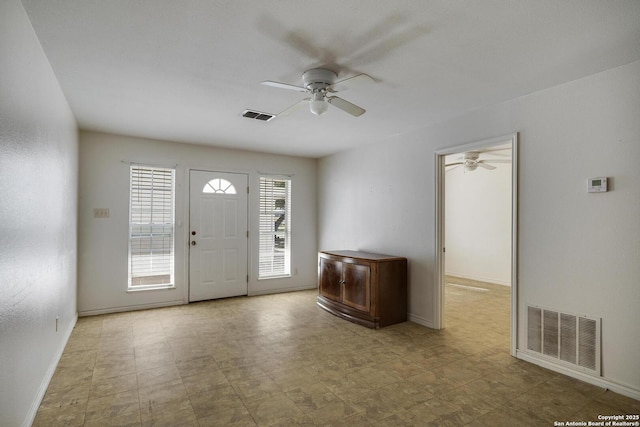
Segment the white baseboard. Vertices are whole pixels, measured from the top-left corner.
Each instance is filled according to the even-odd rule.
[[[123,312],[135,311],[148,309],[165,307],[179,305],[183,305],[186,303],[182,300],[176,300],[174,301],[170,301],[157,303],[136,305],[127,306],[119,307],[113,307],[101,309],[80,311],[78,314],[81,317],[91,316],[105,314]]]
[[[450,272],[446,272],[445,275],[448,276],[452,276],[470,280],[506,286],[511,286],[510,280],[503,280],[492,278],[481,277],[468,275],[460,273]]]
[[[431,329],[435,329],[434,326],[432,322],[420,316],[414,314],[408,313],[407,315],[408,321],[410,321],[421,325],[427,327]]]
[[[317,289],[317,285],[313,284],[315,285],[308,286],[292,287],[272,289],[262,290],[250,290],[247,296],[255,296],[275,294],[300,291]]]
[[[539,358],[523,351],[517,351],[516,356],[517,358],[574,378],[596,386],[604,388],[633,399],[640,400],[640,390],[634,388],[629,386],[617,383],[602,377],[598,377],[574,370],[562,365],[559,365],[545,359]]]
[[[61,358],[78,319],[78,313],[76,312],[71,321],[68,328],[64,332],[60,345],[55,354],[47,370],[39,388],[36,396],[27,414],[23,423],[23,427],[28,427],[32,425],[36,417],[38,410]]]
[[[157,308],[188,304],[188,301],[186,302],[182,300],[177,300],[171,301],[157,303],[105,308],[101,309],[79,311],[78,316],[80,317],[84,317],[105,314],[134,311]],[[247,296],[254,296],[292,292],[297,291],[317,289],[317,285],[313,285],[309,286],[305,286],[288,288],[282,288],[254,291],[250,291]]]

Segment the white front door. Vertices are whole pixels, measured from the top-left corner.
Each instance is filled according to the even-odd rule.
[[[189,270],[189,302],[243,295],[247,295],[247,261],[248,251],[247,198],[248,178],[245,174],[191,170],[190,175],[190,223],[189,235],[190,239]]]

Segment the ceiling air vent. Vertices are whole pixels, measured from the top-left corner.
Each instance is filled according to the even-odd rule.
[[[244,117],[264,121],[269,121],[275,117],[275,115],[256,111],[250,110],[245,110],[242,115]]]

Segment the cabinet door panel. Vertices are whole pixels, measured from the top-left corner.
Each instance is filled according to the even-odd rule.
[[[341,262],[324,258],[320,258],[320,269],[319,294],[336,301],[341,302],[342,298],[341,292],[342,264]]]
[[[343,303],[353,308],[367,312],[371,311],[370,310],[370,267],[365,265],[349,264],[344,264],[343,269],[344,290],[343,291]]]

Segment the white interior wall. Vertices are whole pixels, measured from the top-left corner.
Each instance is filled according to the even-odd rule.
[[[361,149],[352,150],[320,159],[318,174],[319,249],[367,249],[404,256],[409,258],[409,318],[429,326],[434,324],[435,254],[435,171],[434,150],[519,132],[519,267],[518,348],[524,348],[525,331],[524,304],[533,304],[602,318],[602,373],[605,381],[640,399],[640,370],[636,359],[640,349],[640,294],[638,290],[640,247],[640,170],[637,166],[640,152],[640,61],[513,100],[474,111],[436,126]],[[611,191],[603,194],[587,194],[586,189],[587,177],[610,176]]]
[[[76,122],[20,2],[16,0],[0,1],[0,127],[0,426],[30,426],[76,319],[76,274],[77,164],[78,146]]]
[[[429,181],[433,172],[433,155],[421,147],[421,142],[405,140],[394,143],[371,146],[361,150],[352,150],[320,159],[318,167],[318,250],[361,250],[406,257],[408,261],[408,308],[410,319],[431,326],[430,312],[425,303],[433,300],[433,288],[427,285],[434,273],[433,259],[435,255],[429,241],[433,241],[433,216],[434,202],[429,195],[431,190]]]
[[[462,166],[445,172],[445,274],[465,278],[509,286],[511,282],[511,164],[495,163],[495,170],[485,170],[480,168],[471,172],[465,172]]]
[[[183,303],[188,300],[188,169],[195,169],[247,173],[251,190],[249,197],[249,277],[248,290],[250,295],[282,291],[315,288],[317,280],[316,209],[316,160],[310,159],[233,150],[83,131],[80,136],[79,237],[78,310],[81,315]],[[129,195],[129,162],[176,166],[176,289],[127,292],[128,223]],[[292,174],[292,277],[257,281],[258,261],[258,187],[259,173]],[[109,208],[111,218],[97,219],[93,217],[93,208]]]

